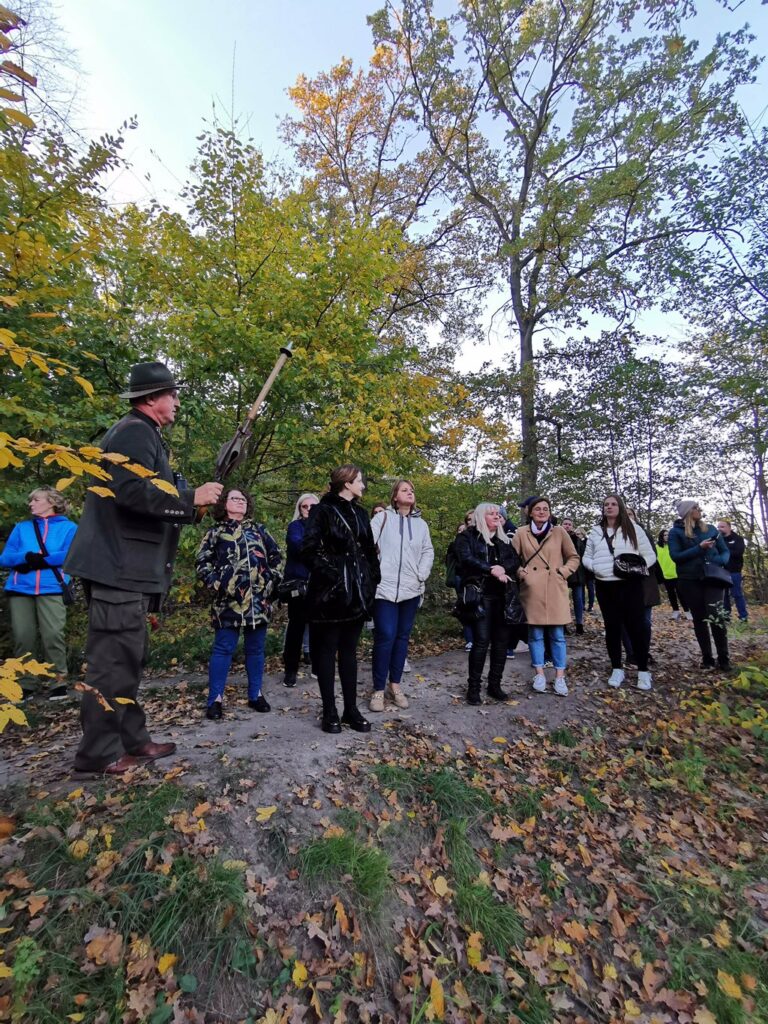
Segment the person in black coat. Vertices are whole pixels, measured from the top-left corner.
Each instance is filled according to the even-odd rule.
[[[87,674],[84,681],[91,689],[83,694],[81,706],[82,738],[75,757],[75,770],[119,775],[139,764],[175,753],[175,743],[153,743],[146,727],[144,712],[137,698],[146,651],[146,612],[158,608],[169,588],[181,524],[193,522],[195,506],[214,505],[222,491],[222,484],[210,481],[193,490],[173,477],[160,429],[173,423],[180,404],[175,380],[167,366],[159,361],[133,365],[128,390],[119,397],[130,400],[133,409],[107,432],[101,445],[106,457],[101,464],[107,478],[100,484],[106,493],[88,492],[80,525],[63,566],[64,571],[82,579],[88,600]],[[151,472],[149,476],[131,471],[132,464]]]
[[[376,589],[380,579],[379,562],[368,516],[358,502],[366,489],[362,471],[358,466],[349,464],[335,469],[331,475],[329,492],[312,508],[305,528],[301,556],[309,571],[306,600],[307,617],[310,624],[310,646],[323,704],[322,730],[329,733],[340,733],[342,723],[359,732],[370,732],[370,724],[357,709],[357,645],[364,622],[371,617]],[[337,658],[345,710],[340,720],[336,709],[334,689],[335,666]]]
[[[514,628],[506,622],[505,607],[509,588],[517,589],[517,573],[519,558],[511,543],[511,538],[503,529],[504,519],[496,504],[482,503],[475,509],[474,524],[457,536],[454,542],[458,562],[457,571],[463,585],[478,584],[482,591],[482,613],[474,623],[474,641],[468,656],[468,679],[467,702],[475,706],[483,703],[480,694],[485,661],[490,647],[490,661],[487,692],[490,697],[497,700],[507,700],[507,695],[501,686],[507,655],[510,633]]]

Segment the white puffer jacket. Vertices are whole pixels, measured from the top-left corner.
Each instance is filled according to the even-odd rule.
[[[417,509],[408,516],[401,516],[395,509],[389,508],[373,517],[372,526],[373,538],[379,553],[381,579],[376,592],[376,598],[394,602],[401,602],[422,594],[434,560],[434,552],[428,527]]]
[[[637,547],[633,546],[624,536],[623,532],[606,531],[613,542],[614,552],[612,556],[600,525],[596,524],[589,533],[582,559],[583,565],[594,574],[598,580],[615,581],[620,579],[613,574],[614,555],[625,553],[639,554],[643,557],[649,567],[656,562],[656,555],[643,529],[636,525]]]

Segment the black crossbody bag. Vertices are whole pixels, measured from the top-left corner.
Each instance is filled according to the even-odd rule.
[[[60,570],[56,567],[49,566],[61,588],[63,604],[67,606],[74,604],[76,600],[76,593],[73,581],[66,582]],[[40,549],[43,557],[47,557],[48,553],[39,528],[37,521],[33,519],[33,525]]]

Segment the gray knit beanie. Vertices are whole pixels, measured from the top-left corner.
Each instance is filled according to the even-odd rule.
[[[676,510],[678,516],[683,520],[689,512],[699,503],[695,500],[691,499],[683,499],[677,503]]]

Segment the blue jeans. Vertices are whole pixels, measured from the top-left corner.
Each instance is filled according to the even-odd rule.
[[[584,607],[584,585],[578,584],[571,588],[572,597],[573,599],[574,617],[576,625],[583,625]]]
[[[743,590],[742,577],[741,573],[732,572],[731,576],[733,584],[732,591],[732,595],[729,588],[725,587],[723,603],[725,612],[730,614],[731,608],[730,598],[733,597],[739,619],[743,621],[748,620],[748,612]]]
[[[215,629],[214,643],[209,663],[209,686],[208,705],[222,697],[234,653],[237,646],[240,630],[236,627],[225,627]],[[243,627],[246,671],[248,680],[248,700],[256,700],[261,693],[265,656],[265,648],[267,625],[263,624],[255,627]]]
[[[372,656],[372,672],[374,689],[384,691],[388,679],[395,684],[400,683],[407,654],[409,639],[421,598],[417,596],[404,601],[396,602],[379,599],[375,599],[373,616],[374,624],[374,640]]]
[[[542,626],[528,624],[528,641],[532,667],[541,667],[545,664],[544,641],[545,630],[548,632],[553,664],[556,669],[566,669],[566,645],[563,625]]]

